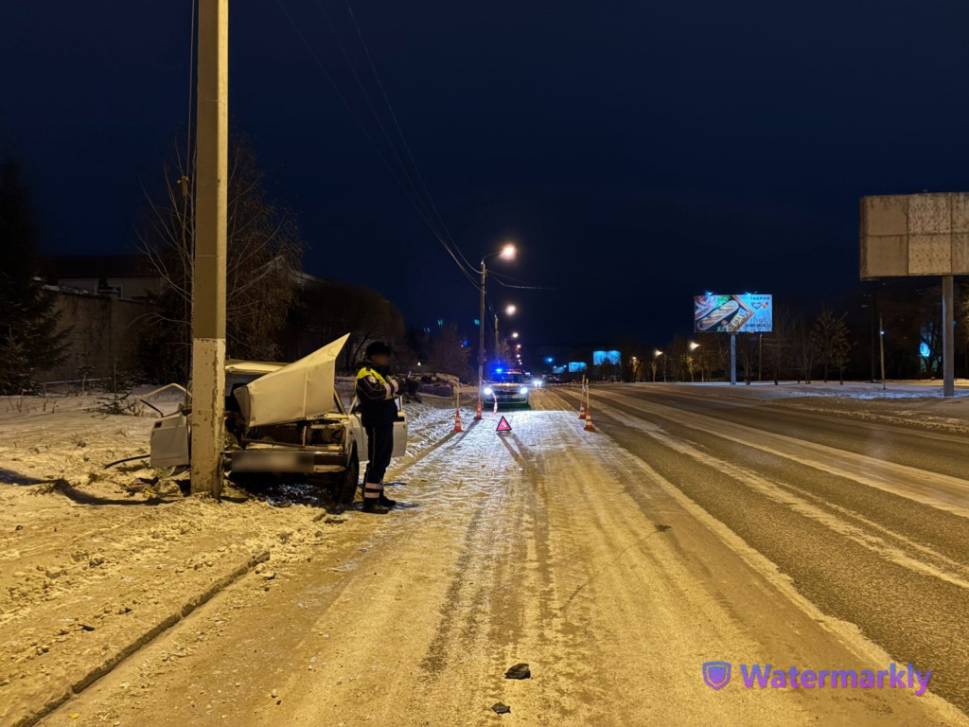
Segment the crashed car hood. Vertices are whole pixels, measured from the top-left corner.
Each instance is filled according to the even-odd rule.
[[[335,396],[335,365],[336,359],[348,339],[348,333],[301,359],[270,372],[235,390],[234,394],[247,427],[253,427],[312,419],[336,411]]]

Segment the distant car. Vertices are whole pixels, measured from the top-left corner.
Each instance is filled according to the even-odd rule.
[[[520,370],[506,370],[508,371],[497,372],[482,384],[482,397],[486,403],[497,401],[499,406],[508,405],[528,406],[530,393],[532,386],[532,378]]]

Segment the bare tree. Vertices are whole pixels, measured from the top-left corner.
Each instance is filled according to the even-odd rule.
[[[397,349],[401,348],[405,332],[403,316],[393,304],[378,293],[366,287],[328,280],[312,279],[306,281],[298,293],[298,300],[291,312],[288,328],[296,334],[295,355],[300,356],[341,335],[349,333],[350,338],[344,349],[344,367],[349,371],[361,357],[366,345],[375,340],[382,340]]]
[[[846,365],[851,346],[848,336],[848,330],[843,316],[836,316],[829,308],[824,308],[815,321],[810,334],[810,342],[822,367],[823,373],[823,380],[827,383],[830,367],[839,368],[843,384],[843,370]]]
[[[272,359],[279,355],[279,339],[294,298],[303,245],[291,213],[269,202],[264,190],[264,177],[248,144],[236,141],[230,146],[227,213],[227,352],[235,358]],[[139,235],[140,248],[161,276],[164,285],[156,313],[151,314],[142,356],[144,367],[156,378],[185,378],[188,372],[191,347],[191,319],[195,221],[194,198],[194,159],[187,162],[183,152],[176,150],[174,161],[163,169],[163,193],[157,200],[146,195],[148,215]]]
[[[431,340],[429,360],[430,367],[433,371],[455,375],[465,380],[470,380],[470,351],[461,337],[456,325],[448,324],[439,330]]]

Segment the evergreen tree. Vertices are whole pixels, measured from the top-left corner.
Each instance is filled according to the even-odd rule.
[[[59,319],[53,296],[43,288],[42,281],[35,277],[37,266],[37,230],[34,222],[28,191],[23,181],[21,168],[16,162],[8,160],[0,164],[0,393],[17,393],[31,387],[37,374],[58,364],[63,358],[65,346],[59,333]]]

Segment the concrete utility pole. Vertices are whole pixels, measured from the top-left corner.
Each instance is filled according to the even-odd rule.
[[[486,287],[487,269],[483,258],[480,264],[480,297],[479,330],[478,373],[478,388],[477,405],[475,419],[477,420],[481,419],[482,405],[482,392],[484,365],[486,360],[485,347],[485,336],[484,329],[486,298]]]
[[[954,281],[953,276],[948,275],[942,277],[942,307],[943,357],[943,397],[954,397]]]
[[[499,333],[499,320],[497,311],[494,315],[494,327],[495,349],[495,357],[496,359],[500,358],[501,354],[500,338]]]
[[[196,155],[197,159],[195,246],[192,297],[192,353],[191,484],[193,493],[219,496],[222,485],[222,455],[224,439],[226,266],[228,87],[228,18],[229,0],[200,0],[198,14],[197,121]]]

